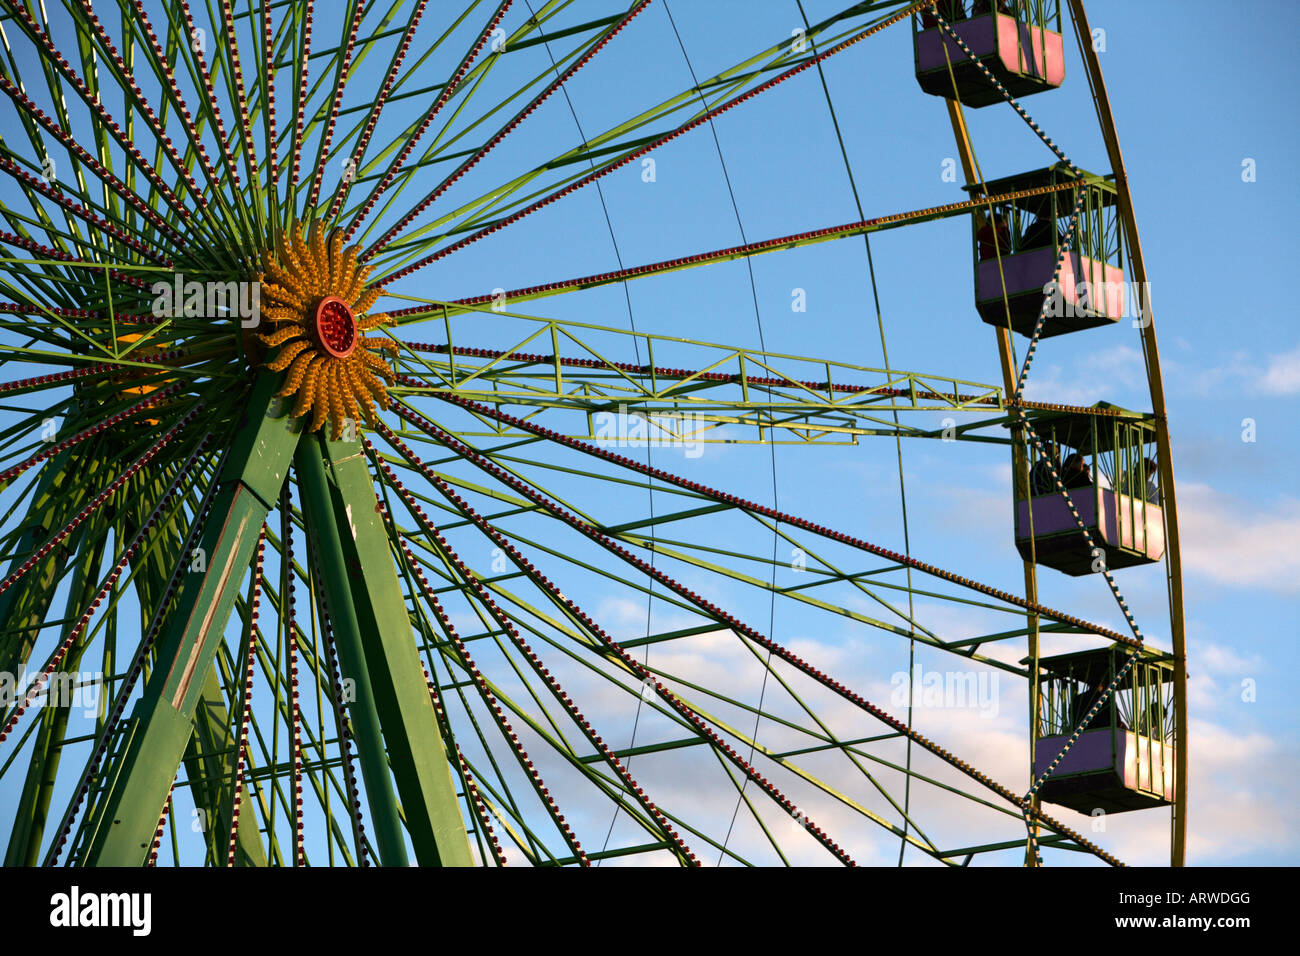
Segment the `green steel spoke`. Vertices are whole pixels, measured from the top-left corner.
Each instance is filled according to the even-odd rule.
[[[8,731],[0,778],[12,792],[6,863],[141,864],[156,839],[163,863],[224,865],[236,800],[238,865],[294,865],[301,818],[309,864],[406,863],[410,846],[421,863],[526,864],[685,861],[676,839],[741,866],[801,863],[807,842],[787,818],[849,821],[840,840],[873,849],[896,842],[949,866],[1006,860],[1027,846],[1000,828],[1030,825],[1030,844],[1115,858],[870,705],[849,722],[845,688],[739,622],[769,602],[787,616],[772,638],[817,632],[847,647],[910,640],[1019,679],[1030,675],[1007,651],[1028,632],[1018,598],[926,565],[940,580],[916,583],[894,553],[635,462],[612,447],[726,443],[827,445],[823,455],[878,451],[868,438],[954,439],[1006,448],[1024,416],[1088,411],[1021,400],[1005,388],[938,374],[868,366],[521,313],[522,303],[561,295],[564,315],[590,316],[577,292],[788,249],[827,256],[820,243],[986,212],[995,204],[1078,188],[1066,183],[853,221],[733,247],[540,285],[448,302],[410,275],[736,108],[921,9],[911,0],[848,1],[804,30],[685,85],[666,79],[641,103],[618,87],[624,48],[654,36],[637,0],[439,3],[200,0],[90,8],[84,0],[0,0],[0,104],[17,117],[0,140],[0,177],[7,185],[0,264],[0,363],[10,372],[0,394],[0,600],[0,671],[56,674]],[[361,283],[383,284],[385,360],[396,377],[364,424],[374,444],[302,434],[260,335],[276,327],[215,299],[170,315],[150,288],[156,281],[251,282],[289,255],[275,246],[289,229],[325,219],[373,270]],[[550,110],[576,71],[613,95],[592,138],[548,128]],[[1033,634],[1113,636],[1061,611],[1028,619]],[[684,777],[743,811],[737,841],[723,837],[726,818],[676,785]],[[102,709],[82,714],[54,690],[94,683]],[[979,618],[969,637],[946,637],[936,607]],[[254,532],[272,517],[262,578],[253,582]],[[1121,226],[1089,206],[1086,221],[1098,236]],[[917,740],[938,759],[914,767],[902,750]],[[243,714],[249,648],[256,639],[249,713]],[[765,559],[750,545],[767,534],[780,547]],[[640,439],[608,432],[625,415]],[[766,746],[739,727],[764,725]],[[645,605],[644,627],[623,609]]]
[[[629,148],[594,172],[583,170],[509,203],[499,202],[568,160],[589,158],[589,148],[602,146],[642,127],[684,109],[694,109],[698,101],[696,90],[689,90],[592,138],[581,146],[558,156],[488,193],[440,216],[414,232],[397,249],[397,253],[417,239],[421,241],[404,255],[383,257],[382,266],[387,272],[408,264],[410,260],[429,249],[430,243],[508,214],[513,209],[531,202],[552,191],[614,167],[636,150]],[[734,78],[765,59],[770,63],[781,63],[792,56],[791,44],[786,40],[721,73],[707,82]],[[457,227],[429,240],[421,238],[433,230],[476,209],[480,210],[473,217],[462,219]],[[708,110],[708,106],[690,115],[685,124],[696,120]],[[736,79],[732,92],[744,87],[747,78]],[[812,29],[815,35],[828,24],[819,24]],[[839,42],[842,37],[836,37],[831,43]],[[845,37],[857,31],[849,30]]]

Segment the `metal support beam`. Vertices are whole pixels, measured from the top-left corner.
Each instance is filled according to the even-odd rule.
[[[398,803],[390,773],[376,701],[361,637],[357,613],[346,568],[347,559],[335,517],[334,502],[319,442],[312,438],[302,444],[296,456],[296,470],[310,547],[314,553],[328,614],[344,678],[352,681],[355,693],[347,708],[365,784],[366,796],[376,834],[376,842],[381,865],[404,866],[409,863]]]
[[[73,550],[74,540],[69,540],[56,547],[22,578],[0,596],[0,672],[17,673],[24,668],[43,624],[48,618],[48,608],[54,596],[57,574]],[[32,504],[25,529],[4,576],[14,573],[33,551],[46,541],[87,498],[94,474],[99,470],[98,460],[78,458],[69,450],[61,453],[43,467],[31,497]]]
[[[194,717],[194,732],[184,757],[192,798],[204,817],[205,836],[214,850],[214,860],[224,864],[226,849],[226,837],[230,829],[231,793],[236,764],[235,740],[232,723],[216,667],[209,670]],[[267,866],[267,856],[257,828],[256,816],[251,810],[241,814],[236,844],[236,866]],[[251,808],[251,795],[241,780],[238,785],[242,789],[241,806]]]
[[[159,816],[194,730],[193,720],[227,622],[257,546],[259,531],[270,509],[275,506],[300,435],[274,395],[278,379],[264,375],[255,383],[249,402],[249,422],[238,430],[199,543],[207,556],[205,570],[187,576],[161,636],[156,664],[140,700],[122,729],[123,738],[115,760],[101,772],[105,792],[88,827],[87,848],[82,861],[89,865],[135,866],[144,863]]]
[[[358,440],[331,442],[321,437],[302,443],[296,459],[305,512],[320,549],[323,581],[343,667],[357,681],[356,720],[369,721],[372,711],[379,724],[373,728],[358,726],[358,747],[384,862],[406,863],[398,817],[387,804],[394,779],[402,801],[406,830],[421,865],[472,865],[473,859],[446,748],[441,737],[395,567],[388,534],[379,514],[372,476]],[[396,826],[398,844],[385,850],[385,828]]]
[[[71,705],[58,700],[50,693],[42,710],[41,723],[37,736],[5,857],[5,866],[36,866],[39,862],[39,855],[63,749],[61,743],[65,736]],[[86,549],[74,570],[66,601],[64,633],[72,627],[71,623],[91,601],[98,586],[98,571],[106,546],[102,539]],[[71,647],[61,669],[75,673],[85,648],[84,643]],[[45,601],[46,608],[55,594],[50,588]]]

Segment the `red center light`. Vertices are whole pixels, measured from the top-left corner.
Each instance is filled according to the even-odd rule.
[[[355,318],[351,309],[343,300],[333,295],[323,299],[316,307],[314,314],[314,321],[316,337],[321,346],[331,355],[337,358],[345,358],[354,350],[357,339],[357,330]]]

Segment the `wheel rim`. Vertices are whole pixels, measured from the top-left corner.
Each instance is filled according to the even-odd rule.
[[[492,108],[493,125],[457,127],[455,117],[506,52],[562,21],[547,3],[529,21],[506,4],[477,4],[445,26],[419,2],[392,21],[399,35],[367,101],[341,95],[371,45],[367,7],[349,4],[320,81],[310,74],[312,6],[237,10],[225,1],[204,35],[238,38],[204,51],[161,44],[158,13],[135,8],[130,38],[82,15],[99,59],[60,63],[51,25],[16,7],[23,42],[53,66],[52,90],[30,95],[5,76],[8,106],[56,141],[99,190],[5,166],[23,200],[81,224],[8,233],[7,291],[32,343],[13,352],[51,371],[2,386],[45,403],[18,415],[12,434],[37,436],[50,408],[64,415],[58,439],[15,454],[2,491],[8,513],[1,670],[38,675],[4,707],[5,774],[20,794],[5,819],[10,863],[505,863],[853,861],[878,838],[949,864],[995,849],[1008,824],[1114,863],[1111,853],[913,728],[911,709],[886,708],[799,655],[777,631],[777,603],[923,645],[943,644],[913,610],[914,574],[1012,613],[1131,644],[1131,635],[948,572],[896,550],[656,465],[654,452],[739,428],[767,443],[915,433],[905,415],[945,412],[1028,423],[1003,387],[529,316],[523,302],[971,211],[979,202],[932,208],[452,302],[429,299],[417,279],[467,248],[910,16],[919,5],[890,2],[807,26],[804,51],[787,42],[764,52],[763,67],[724,75],[702,118],[694,90],[662,107],[668,127],[625,123],[573,154],[595,168],[552,175],[544,163],[454,209],[443,197],[574,75],[603,57],[648,4],[611,4],[610,16],[576,26],[553,67]],[[58,130],[55,95],[93,100],[84,76],[135,99],[137,140],[158,148],[127,159],[132,186]],[[384,111],[435,71],[418,54],[432,35],[463,39],[431,104],[390,140],[379,130]],[[991,837],[956,841],[909,812],[914,781],[988,814]],[[105,680],[101,715],[39,704],[68,673]],[[91,142],[130,153],[133,142],[106,107],[89,103]],[[602,597],[645,605],[646,626],[621,635],[603,623]],[[718,598],[743,584],[772,601],[766,628]],[[317,273],[351,251],[359,266],[339,287],[294,264],[311,255]],[[157,89],[131,90],[125,53],[157,68]],[[662,502],[692,516],[688,533],[659,532]],[[252,316],[244,285],[289,289]],[[164,11],[194,39],[203,27],[188,3]],[[705,680],[679,643],[691,636],[717,674]],[[790,575],[809,572],[844,590],[804,592]],[[292,124],[276,127],[275,95],[294,104]],[[844,760],[850,780],[818,770],[827,754]],[[983,667],[1023,676],[1023,670],[977,652]],[[680,780],[711,780],[698,801]],[[619,496],[647,494],[649,516]]]

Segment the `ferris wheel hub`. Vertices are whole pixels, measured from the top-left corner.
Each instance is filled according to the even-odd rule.
[[[318,303],[313,312],[313,326],[316,338],[321,348],[335,358],[346,358],[354,351],[357,341],[357,326],[355,316],[350,306],[337,296],[327,296]]]

